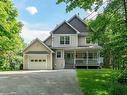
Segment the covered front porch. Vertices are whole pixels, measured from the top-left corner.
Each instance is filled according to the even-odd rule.
[[[83,50],[65,50],[64,53],[65,64],[65,68],[73,68],[81,66],[87,66],[85,67],[92,66],[98,66],[99,67],[101,62],[100,59],[100,51],[98,50],[93,50],[95,49],[91,50],[81,49]]]

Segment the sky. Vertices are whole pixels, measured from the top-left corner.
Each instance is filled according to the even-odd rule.
[[[50,31],[54,29],[56,25],[57,25],[64,21],[64,20],[68,20],[70,18],[74,15],[79,13],[79,15],[82,19],[88,16],[91,12],[89,11],[85,11],[82,9],[77,8],[72,11],[68,13],[66,13],[66,5],[63,3],[57,5],[56,2],[56,0],[13,0],[13,2],[16,8],[18,9],[19,15],[17,19],[23,23],[23,25],[22,30],[20,34],[23,38],[26,43],[28,43],[32,40],[36,38],[38,38],[42,40],[46,39],[50,34]],[[91,16],[97,14],[95,11]]]

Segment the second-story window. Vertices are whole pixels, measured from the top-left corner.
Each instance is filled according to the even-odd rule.
[[[70,37],[68,36],[60,36],[60,44],[70,44]]]
[[[60,44],[64,44],[64,36],[60,36]]]
[[[91,43],[91,40],[88,36],[86,39],[86,43],[89,44]]]

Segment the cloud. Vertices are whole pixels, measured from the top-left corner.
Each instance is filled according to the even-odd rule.
[[[30,6],[25,9],[32,15],[37,14],[35,13],[39,13],[38,12],[37,8],[33,6]]]
[[[40,29],[36,28],[41,26],[39,25],[34,25],[32,26],[26,22],[22,21],[24,25],[20,34],[22,38],[23,38],[26,43],[28,43],[33,40],[33,39],[38,38],[43,41],[44,40],[50,35],[50,31],[51,31],[49,26],[49,29]],[[40,27],[45,27],[43,25]],[[48,26],[47,25],[47,27],[48,27]]]

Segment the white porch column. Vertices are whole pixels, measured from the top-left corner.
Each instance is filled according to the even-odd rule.
[[[74,63],[73,68],[75,68],[76,60],[76,50],[74,50]]]
[[[65,54],[65,52],[63,48],[62,53],[63,51],[62,56],[64,60]]]
[[[98,61],[100,67],[100,51],[98,51]]]
[[[48,69],[48,55],[46,55],[46,69]],[[51,60],[51,59],[50,58],[50,60]]]
[[[63,48],[62,52],[62,56],[64,60],[63,65],[63,70],[65,67],[65,50]]]
[[[24,53],[23,55],[23,69],[25,69],[25,57],[26,57]]]
[[[51,67],[52,65],[51,69],[53,70],[53,60],[52,56],[53,58],[52,54],[54,53],[50,53],[50,58],[51,56],[50,60],[51,59],[50,63],[51,61]],[[47,61],[48,61],[48,60],[47,59]]]
[[[27,70],[29,67],[29,63],[30,59],[29,55],[27,55],[28,59],[27,60]]]
[[[86,62],[87,68],[88,70],[88,58],[89,54],[88,56],[88,51],[86,51],[87,58]]]

